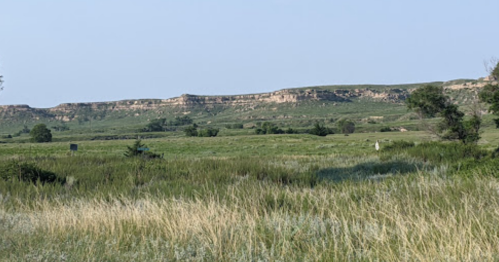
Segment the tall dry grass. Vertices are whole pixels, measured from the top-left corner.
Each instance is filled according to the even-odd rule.
[[[499,180],[487,177],[467,179],[457,177],[447,178],[436,170],[434,174],[417,174],[380,181],[346,182],[335,184],[322,184],[312,189],[289,186],[284,187],[261,182],[245,181],[229,186],[223,199],[215,192],[193,199],[149,197],[137,200],[126,197],[112,196],[104,198],[68,201],[40,200],[33,206],[26,206],[14,212],[0,207],[0,255],[4,260],[61,261],[140,261],[148,260],[219,261],[348,261],[354,260],[395,261],[493,261],[499,259]]]

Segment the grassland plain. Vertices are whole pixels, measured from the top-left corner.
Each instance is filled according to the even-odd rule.
[[[455,144],[425,143],[433,139],[424,132],[361,133],[348,136],[338,135],[319,137],[308,135],[246,135],[209,138],[163,137],[142,140],[154,153],[164,154],[164,159],[124,158],[123,153],[130,140],[96,141],[78,141],[79,150],[74,157],[69,154],[69,141],[43,144],[15,143],[0,144],[0,166],[17,161],[33,162],[42,169],[52,171],[66,182],[47,184],[0,180],[0,260],[6,261],[324,261],[494,261],[499,259],[499,199],[498,160],[484,155],[499,146],[499,132],[487,128],[479,147],[471,149]],[[387,147],[400,139],[418,144],[409,148],[391,149]],[[374,149],[375,140],[381,141],[382,150],[377,153]]]

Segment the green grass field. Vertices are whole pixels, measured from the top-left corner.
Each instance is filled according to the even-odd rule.
[[[499,198],[498,161],[487,153],[499,146],[499,132],[487,127],[478,148],[472,149],[453,143],[427,143],[434,139],[424,132],[357,133],[348,136],[336,135],[321,137],[303,134],[291,135],[251,135],[244,130],[212,138],[187,138],[176,132],[168,136],[142,140],[154,153],[164,154],[164,159],[126,158],[122,155],[133,140],[92,141],[67,138],[80,146],[74,157],[69,150],[69,141],[42,144],[20,143],[0,144],[0,168],[16,161],[34,163],[42,169],[54,172],[63,182],[39,184],[0,179],[0,260],[5,261],[344,261],[493,261],[499,260]],[[388,149],[399,140],[415,142],[413,147]],[[378,152],[373,148],[377,139],[383,148]]]

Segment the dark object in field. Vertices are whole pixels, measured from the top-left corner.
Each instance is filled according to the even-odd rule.
[[[57,177],[55,173],[49,171],[43,170],[33,163],[15,161],[11,161],[0,167],[0,176],[3,180],[8,181],[18,180],[20,181],[36,183],[38,182],[44,183],[63,182],[63,180]]]
[[[78,145],[76,144],[70,144],[70,151],[78,151]]]

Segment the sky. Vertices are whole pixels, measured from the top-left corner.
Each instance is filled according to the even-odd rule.
[[[349,0],[159,0],[43,0],[0,0],[0,75],[4,75],[4,89],[0,94],[0,105],[27,104],[33,107],[48,108],[63,103],[111,101],[127,99],[158,98],[163,99],[176,97],[186,93],[200,95],[226,95],[270,92],[286,88],[325,85],[356,84],[392,84],[443,81],[465,78],[475,79],[487,75],[483,62],[493,57],[499,57],[499,14],[499,1],[495,0]]]

